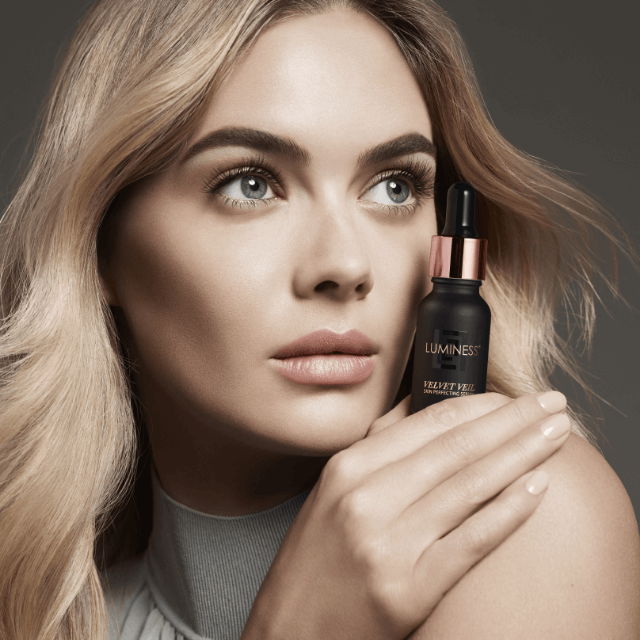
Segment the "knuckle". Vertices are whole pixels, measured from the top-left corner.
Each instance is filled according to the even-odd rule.
[[[496,392],[488,392],[482,394],[453,398],[448,398],[430,406],[424,413],[426,419],[452,427],[480,417],[513,402],[512,398]]]
[[[530,440],[519,437],[511,438],[509,455],[511,460],[520,463],[525,462],[530,459],[534,452],[534,448]]]
[[[436,422],[454,426],[458,424],[462,421],[462,410],[455,398],[449,398],[431,405],[425,414],[425,417],[431,421],[436,421]]]
[[[346,536],[350,539],[359,540],[358,548],[364,553],[372,551],[369,544],[371,530],[369,524],[374,519],[375,504],[370,493],[360,486],[346,493],[338,500],[336,507],[336,515]]]
[[[358,564],[363,570],[369,581],[373,585],[378,589],[382,589],[385,583],[385,574],[384,570],[388,555],[385,550],[384,545],[380,539],[370,531],[366,535],[360,536],[354,550],[354,555]]]
[[[359,462],[357,456],[348,450],[342,450],[334,455],[328,460],[323,469],[322,474],[326,482],[331,485],[339,488],[341,487],[346,488],[352,486],[353,482],[359,477]]]
[[[512,420],[516,424],[524,427],[532,422],[532,417],[529,408],[529,404],[519,399],[517,399],[510,403],[509,408],[510,414],[509,419]]]
[[[479,555],[483,556],[489,553],[492,549],[494,545],[493,541],[495,537],[494,527],[488,522],[482,519],[473,518],[467,522],[464,534],[464,545],[475,555]]]
[[[504,496],[500,503],[501,515],[502,520],[510,523],[520,521],[525,519],[530,512],[528,502],[523,499],[522,492],[519,491],[510,493]]]
[[[503,497],[496,500],[490,514],[482,512],[466,521],[463,537],[463,545],[474,554],[481,556],[487,555],[491,551],[502,541],[510,535],[531,513],[531,509],[527,502],[519,496],[509,495],[508,498]]]
[[[373,602],[375,610],[381,613],[388,622],[394,627],[401,627],[406,625],[411,613],[409,609],[407,598],[402,585],[396,581],[387,578],[373,581],[371,591],[371,598]]]
[[[487,500],[486,493],[487,479],[485,474],[479,469],[475,467],[470,467],[458,473],[457,488],[457,493],[465,504],[472,504],[477,506],[483,503]]]
[[[486,402],[491,406],[497,409],[513,401],[513,398],[497,392],[486,392],[485,394],[481,394],[485,397]]]
[[[473,429],[452,429],[439,436],[440,444],[449,457],[465,461],[471,461],[476,457],[479,444],[478,436]]]
[[[376,525],[376,520],[372,515],[370,509],[370,502],[368,498],[362,498],[363,492],[357,491],[351,493],[342,500],[338,506],[342,545],[345,551],[350,557],[356,572],[368,587],[371,594],[378,593],[383,593],[386,583],[393,571],[395,553],[397,556],[397,549],[390,547],[382,533]]]

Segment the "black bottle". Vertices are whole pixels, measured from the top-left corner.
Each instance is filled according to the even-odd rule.
[[[487,240],[478,238],[475,226],[475,191],[471,185],[460,181],[448,188],[446,220],[442,235],[432,237],[429,271],[434,288],[422,301],[418,308],[411,401],[410,409],[413,413],[447,398],[486,392],[491,310],[480,294],[479,289],[485,277]]]

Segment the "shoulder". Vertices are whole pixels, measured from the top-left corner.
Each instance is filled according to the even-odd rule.
[[[602,455],[578,435],[572,433],[564,446],[540,466],[550,475],[550,483],[543,500],[531,517],[503,543],[468,572],[443,598],[416,636],[433,640],[456,638],[492,639],[515,638],[522,640],[601,640],[605,638],[620,640],[638,640],[640,636],[640,538],[633,506],[621,481]]]

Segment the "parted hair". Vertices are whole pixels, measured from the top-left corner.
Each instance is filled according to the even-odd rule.
[[[492,311],[487,390],[514,397],[550,388],[549,376],[558,369],[593,396],[572,348],[555,327],[561,310],[588,350],[594,330],[595,273],[617,297],[617,252],[638,259],[622,226],[602,205],[558,169],[513,147],[501,136],[486,111],[465,46],[448,15],[430,0],[98,0],[86,14],[65,52],[41,114],[34,151],[16,192],[0,221],[0,638],[15,640],[103,640],[107,610],[99,572],[145,549],[151,526],[149,444],[117,318],[104,299],[99,281],[99,258],[108,221],[113,222],[120,190],[162,169],[183,151],[218,87],[264,29],[288,18],[348,8],[370,15],[388,29],[402,51],[423,92],[432,123],[437,156],[435,199],[439,232],[443,225],[447,187],[460,179],[473,184],[477,193],[478,235],[488,239],[487,275],[481,290]],[[573,431],[598,447],[585,414],[569,406]],[[613,278],[601,273],[598,239],[613,251]]]

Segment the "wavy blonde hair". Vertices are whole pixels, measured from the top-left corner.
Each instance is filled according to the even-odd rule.
[[[560,305],[571,313],[588,347],[594,331],[594,265],[600,265],[593,232],[604,235],[613,252],[615,279],[604,281],[617,296],[617,248],[634,260],[638,258],[622,227],[603,207],[555,169],[513,147],[498,133],[486,112],[464,44],[446,13],[428,0],[99,0],[84,18],[68,48],[43,111],[38,143],[23,181],[0,223],[0,637],[15,640],[99,640],[105,634],[106,612],[99,571],[144,549],[150,528],[149,448],[145,429],[136,413],[133,390],[115,319],[103,297],[98,276],[99,232],[121,189],[163,168],[182,152],[217,87],[264,29],[292,16],[319,13],[342,7],[368,13],[389,29],[421,85],[431,117],[438,157],[435,198],[439,226],[442,230],[445,193],[452,181],[465,180],[477,187],[479,234],[489,240],[487,276],[481,291],[493,311],[487,388],[514,397],[549,388],[549,376],[556,366],[588,390],[570,346],[560,338],[553,323]],[[574,432],[598,447],[580,414],[569,408]]]

